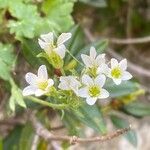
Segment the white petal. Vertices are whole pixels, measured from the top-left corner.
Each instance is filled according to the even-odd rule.
[[[71,82],[70,83],[69,87],[75,92],[77,92],[80,85],[81,84]]]
[[[57,44],[58,46],[62,44],[67,41],[67,40],[71,38],[72,34],[70,33],[63,33],[58,37]]]
[[[53,50],[63,59],[65,56],[66,49],[65,45],[63,45],[63,44],[59,46],[55,49]]]
[[[96,85],[100,86],[98,87],[103,87],[105,83],[106,79],[105,75],[98,75],[95,79],[94,81]]]
[[[41,48],[45,50],[48,49],[49,45],[50,44],[43,41],[40,39],[38,39],[38,42]]]
[[[80,85],[81,87],[81,83],[73,76],[68,76],[70,77],[69,80],[69,86],[78,96],[78,89]]]
[[[58,86],[59,89],[66,90],[70,90],[70,86],[69,88],[68,84],[64,83],[60,83]]]
[[[54,41],[53,37],[53,33],[51,31],[50,33],[41,35],[41,37],[40,35],[41,39],[47,43],[53,43],[53,39]]]
[[[85,98],[89,96],[88,91],[89,90],[85,87],[80,89],[79,88],[78,94],[79,96]]]
[[[97,54],[97,53],[94,47],[91,47],[90,50],[90,56],[92,59],[96,59],[95,58]]]
[[[62,82],[68,82],[68,80],[69,76],[61,76],[59,80]]]
[[[101,92],[99,98],[108,98],[109,96],[109,92],[107,90],[103,89],[101,89]]]
[[[45,65],[41,65],[38,70],[38,78],[41,80],[47,80],[48,79],[48,75],[46,66]]]
[[[48,85],[49,87],[54,85],[54,81],[52,79],[48,79]]]
[[[124,60],[121,60],[119,64],[121,69],[123,70],[123,71],[127,69],[127,59],[122,59]]]
[[[72,89],[70,90],[74,91],[75,94],[78,95],[78,86],[75,86],[70,88]]]
[[[118,66],[118,61],[116,59],[112,58],[111,61],[111,68],[114,68]]]
[[[41,96],[45,94],[47,92],[40,89],[37,89],[35,92],[35,96]]]
[[[103,74],[108,75],[110,71],[109,67],[105,64],[101,64],[98,68],[97,70],[97,74]]]
[[[82,83],[86,85],[93,85],[94,83],[92,78],[88,75],[84,74],[82,77]]]
[[[62,77],[64,76],[60,77],[60,82],[58,86],[59,89],[66,90],[70,90],[70,88],[68,84],[68,79],[67,81],[66,77]]]
[[[98,98],[94,98],[90,97],[86,99],[87,104],[92,105],[94,105],[97,99]],[[94,117],[94,116],[93,115],[93,117]]]
[[[123,73],[122,80],[128,80],[132,78],[132,76],[129,72],[125,71]]]
[[[105,62],[105,54],[101,54],[97,56],[96,60],[96,64],[99,65],[106,63]]]
[[[31,85],[36,85],[36,84],[38,77],[34,74],[29,72],[29,74],[28,72],[25,76],[26,81]]]
[[[61,76],[60,79],[60,83],[58,87],[63,90],[73,90],[77,95],[78,87],[81,85],[80,82],[78,81],[77,80],[74,76]]]
[[[114,83],[117,85],[121,84],[121,79],[115,79],[113,78]]]
[[[23,96],[26,96],[34,94],[37,88],[33,86],[26,86],[28,87],[24,88],[23,92]]]
[[[84,54],[81,54],[81,57],[83,61],[87,68],[88,67],[92,67],[93,65],[93,60],[88,56]]]
[[[71,85],[76,86],[81,86],[81,83],[74,77],[76,76],[67,76],[71,79],[69,79],[71,82],[70,81]]]

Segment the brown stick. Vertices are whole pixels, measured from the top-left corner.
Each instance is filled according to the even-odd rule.
[[[61,126],[53,127],[50,129],[54,131],[55,130],[59,130],[64,128],[66,126],[63,125],[59,125]]]
[[[37,135],[38,135],[44,139],[49,142],[54,140],[55,141],[66,141],[70,142],[70,144],[82,143],[91,142],[102,142],[113,139],[114,138],[127,132],[131,129],[131,127],[120,129],[119,129],[116,131],[109,134],[103,135],[105,136],[101,136],[86,138],[80,138],[76,136],[71,136],[54,135],[41,124],[36,118],[33,114],[32,114],[30,118],[30,120],[35,130]]]
[[[111,38],[110,37],[109,42],[116,44],[138,44],[149,43],[150,41],[150,36],[146,36],[148,37],[135,38],[121,39],[115,38]]]

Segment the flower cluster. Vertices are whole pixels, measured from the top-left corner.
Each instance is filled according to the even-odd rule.
[[[110,78],[117,85],[121,84],[122,81],[131,79],[132,75],[127,71],[126,72],[127,66],[127,61],[128,60],[124,59],[119,62],[115,59],[113,58],[109,61],[111,62],[106,62],[105,54],[101,54],[97,55],[97,53],[94,47],[91,47],[89,56],[81,53],[81,57],[84,64],[84,67],[82,71],[81,75],[77,76],[72,75],[67,75],[67,77],[64,73],[63,75],[57,78],[59,82],[58,85],[54,85],[54,81],[53,79],[49,79],[48,76],[47,70],[45,65],[42,65],[39,67],[37,75],[30,73],[30,72],[26,74],[25,78],[27,82],[30,85],[25,88],[24,87],[23,94],[25,96],[32,95],[39,96],[46,95],[51,96],[51,89],[56,89],[54,90],[63,92],[67,91],[71,92],[77,97],[78,97],[86,99],[87,104],[92,105],[98,100],[96,99],[101,99],[108,98],[109,96],[109,92],[104,88],[107,78]],[[71,38],[71,33],[63,33],[59,36],[57,41],[55,42],[54,38],[53,33],[50,32],[50,33],[42,35],[41,36],[39,40],[39,44],[48,58],[49,63],[55,68],[58,69],[63,70],[63,59],[65,56],[66,51],[66,47],[64,43]]]

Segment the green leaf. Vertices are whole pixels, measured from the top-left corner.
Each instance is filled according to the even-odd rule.
[[[106,84],[105,88],[109,91],[110,95],[110,97],[118,97],[122,96],[127,95],[138,90],[139,89],[139,85],[137,83],[130,81],[124,81],[119,85],[114,85],[116,84],[112,81],[108,81]]]
[[[125,120],[117,116],[113,115],[110,116],[113,124],[118,128],[124,128],[129,127],[129,123]],[[137,136],[135,132],[136,131],[130,130],[129,132],[125,134],[125,136],[130,143],[134,146],[137,146]]]
[[[9,2],[9,0],[0,0],[0,8],[4,8],[8,6]]]
[[[41,52],[39,45],[38,47],[37,41],[35,42],[31,40],[26,39],[22,39],[22,48],[23,54],[28,63],[30,63],[30,65],[34,67],[38,67],[39,65],[43,64],[43,61],[39,58],[35,57]]]
[[[16,6],[16,3],[12,2],[9,3],[9,10],[12,16],[17,18],[17,20],[9,20],[8,25],[8,26],[10,29],[10,33],[15,33],[17,39],[20,39],[22,37],[33,38],[35,35],[35,30],[37,25],[40,20],[41,22],[40,17],[37,11],[37,6],[29,4],[25,4],[20,1],[18,1]]]
[[[96,105],[90,106],[86,104],[79,108],[80,115],[76,113],[77,114],[75,114],[78,119],[86,125],[92,128],[97,132],[99,132],[103,134],[105,134],[107,131],[106,126],[104,122],[103,117],[100,111]]]
[[[62,32],[63,31],[67,31],[74,23],[72,18],[70,14],[72,13],[73,7],[75,0],[53,0],[55,1],[49,0],[45,0],[42,5],[42,10],[50,20],[52,20],[59,25],[59,26]]]
[[[13,53],[13,49],[12,45],[9,44],[5,45],[1,43],[0,44],[0,78],[4,79],[5,80],[9,80],[11,76],[10,73],[14,63],[13,63],[15,58]]]
[[[123,107],[124,111],[130,114],[138,117],[142,117],[150,115],[150,105],[145,104],[140,102],[134,102],[132,103],[131,103],[127,105],[126,105]]]
[[[15,109],[15,97],[13,96],[11,96],[9,100],[9,106],[10,108],[14,113]]]
[[[14,3],[13,1],[9,1],[8,5],[7,3],[7,7],[8,7],[10,12],[13,17],[18,18],[15,20],[9,20],[7,25],[10,29],[10,33],[15,33],[15,35],[16,39],[21,40],[23,36],[24,37],[29,38],[34,38],[32,37],[38,36],[43,33],[49,32],[55,30],[55,32],[58,31],[56,32],[60,31],[59,27],[56,22],[47,18],[48,17],[42,17],[40,16],[40,12],[38,12],[37,5],[34,5],[30,3],[24,3],[20,0],[18,0]],[[16,4],[17,2],[17,6]]]
[[[79,128],[79,122],[75,116],[73,118],[73,114],[71,112],[65,111],[64,118],[63,116],[63,121],[65,126],[68,130],[70,135],[75,135],[79,136],[80,135]]]
[[[1,136],[0,137],[0,150],[3,150],[3,140]]]
[[[11,34],[15,33],[15,38],[19,40],[21,39],[21,37],[33,38],[34,36],[35,29],[34,25],[31,21],[27,20],[17,21],[10,20],[8,24],[9,29],[10,27],[10,32]]]
[[[7,136],[4,140],[4,150],[17,150],[18,149],[19,150],[19,145],[18,145],[21,135],[21,134],[23,127],[21,126],[16,126],[14,130],[11,132],[10,132],[9,136]]]
[[[85,41],[82,39],[86,39],[85,38],[83,31],[82,31],[80,26],[78,25],[74,26],[70,31],[72,34],[72,36],[70,40],[66,43],[66,47],[70,52],[72,55],[76,55],[85,45]],[[67,63],[73,58],[67,53],[65,57],[65,63]]]
[[[106,0],[79,0],[79,1],[92,6],[97,7],[106,7],[107,5]]]
[[[30,123],[27,123],[22,130],[20,138],[18,145],[19,145],[19,149],[22,150],[27,150],[31,149],[32,143],[33,143],[33,139],[35,134],[34,135],[34,131]]]
[[[42,9],[38,9],[38,5],[36,3],[32,3],[28,0],[26,0],[26,2],[23,1],[25,0],[0,0],[0,8],[7,9],[13,18],[8,19],[7,23],[7,27],[11,30],[10,31],[11,34],[15,34],[15,38],[21,41],[22,37],[31,38],[38,36],[43,33],[46,33],[52,31],[59,32],[63,32],[68,30],[74,23],[74,22],[71,15],[72,9],[73,11],[74,0],[54,0],[56,1],[47,0],[43,1],[41,5],[42,5]],[[42,13],[43,14],[44,11],[45,15],[44,16],[40,14]]]
[[[17,104],[21,106],[22,107],[26,108],[26,105],[23,99],[22,91],[18,88],[14,81],[11,79],[10,82],[12,87],[11,90],[11,95],[9,103],[9,105],[12,111],[15,111],[15,104]]]

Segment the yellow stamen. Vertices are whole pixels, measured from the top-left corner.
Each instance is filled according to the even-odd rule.
[[[45,90],[48,85],[48,82],[46,81],[42,82],[39,82],[38,84],[38,88],[42,90]]]
[[[99,87],[95,85],[94,85],[90,87],[89,90],[89,94],[91,97],[95,97],[99,96],[101,91],[100,87]]]
[[[111,76],[115,78],[120,78],[122,74],[121,69],[118,67],[114,68],[113,68],[111,72]]]

